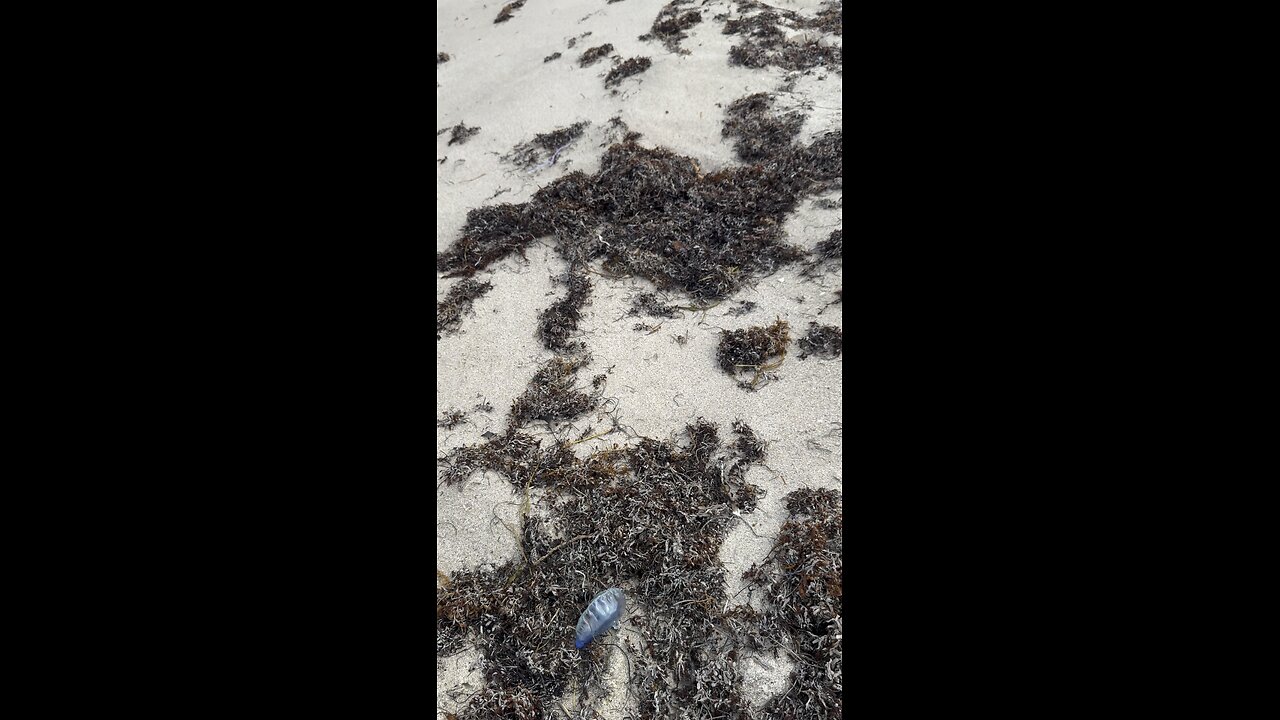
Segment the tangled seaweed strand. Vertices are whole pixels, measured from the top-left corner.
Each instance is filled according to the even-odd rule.
[[[754,376],[750,383],[739,382],[744,389],[754,389],[766,371],[774,369],[780,365],[790,339],[789,324],[780,319],[768,327],[753,327],[723,332],[716,353],[721,368],[733,377],[744,370],[754,371]],[[775,364],[768,361],[773,357],[780,358]]]
[[[509,3],[502,8],[494,21],[494,24],[505,22],[511,19],[514,11],[519,9],[524,6],[527,0],[516,0],[513,2]]]
[[[687,38],[688,34],[683,32],[703,20],[701,13],[697,11],[680,12],[680,7],[689,4],[691,0],[674,0],[662,8],[657,15],[649,33],[639,36],[640,41],[656,39],[661,41],[666,48],[671,52],[687,55],[691,52],[680,47],[680,41]]]
[[[763,590],[768,604],[761,614],[746,606],[734,616],[738,626],[756,649],[787,646],[798,663],[788,692],[767,702],[762,712],[770,718],[813,718],[817,720],[842,717],[842,516],[840,492],[824,489],[800,489],[785,497],[789,517],[782,527],[768,560],[761,566],[753,566],[744,576],[752,587]]]
[[[513,403],[511,410],[510,426],[512,430],[534,420],[551,421],[569,420],[596,407],[596,398],[575,389],[573,383],[575,372],[591,361],[589,356],[556,357],[547,362],[533,377],[528,387]]]
[[[644,616],[626,618],[621,641],[631,659],[629,690],[639,701],[640,719],[738,717],[747,710],[733,648],[740,641],[716,628],[725,627],[725,576],[717,556],[738,512],[754,511],[761,491],[744,480],[747,469],[763,460],[764,446],[745,423],[733,424],[739,441],[726,448],[715,425],[700,419],[685,428],[683,443],[643,438],[636,447],[601,449],[582,459],[560,444],[545,450],[533,442],[509,442],[501,452],[489,452],[479,466],[507,476],[515,488],[536,487],[545,491],[539,504],[548,514],[523,514],[518,532],[521,556],[489,571],[459,571],[447,586],[437,588],[437,655],[449,655],[474,642],[482,654],[485,685],[460,711],[463,718],[548,718],[573,683],[585,691],[601,687],[600,668],[611,643],[593,643],[580,651],[574,649],[574,621],[579,611],[604,587],[621,586]]]
[[[623,79],[640,73],[646,70],[652,65],[652,61],[646,57],[633,57],[617,65],[605,76],[604,85],[607,87],[620,84]]]
[[[462,314],[471,309],[475,300],[490,291],[493,286],[488,282],[478,282],[471,278],[463,278],[447,294],[445,300],[437,304],[437,340],[441,337],[442,333],[456,331],[460,325]]]
[[[600,401],[602,382],[593,382],[593,390],[590,394],[575,387],[575,377],[578,370],[590,362],[590,357],[585,355],[568,358],[555,357],[543,365],[530,381],[527,388],[512,404],[505,433],[492,436],[486,443],[456,448],[436,461],[442,467],[441,484],[447,486],[463,484],[474,472],[489,469],[499,472],[519,486],[527,485],[545,466],[554,466],[573,456],[566,443],[557,443],[544,451],[541,446],[542,441],[519,430],[532,421],[543,421],[549,424],[571,420],[597,407]]]
[[[569,126],[536,135],[532,140],[519,144],[504,158],[525,169],[538,165],[550,165],[558,154],[582,137],[586,128],[591,124],[587,121],[580,121]]]
[[[480,131],[481,127],[467,127],[462,122],[451,128],[451,138],[447,144],[451,146],[455,144],[463,144],[471,137]]]
[[[778,115],[772,111],[774,100],[768,93],[757,93],[732,102],[726,110],[727,117],[721,135],[739,138],[734,146],[737,156],[744,161],[755,161],[781,154],[791,143],[792,138],[799,133],[805,119],[804,115],[795,112],[784,115]]]
[[[835,357],[842,354],[842,329],[829,325],[821,325],[811,320],[807,334],[798,343],[801,349],[800,359],[804,359],[813,354],[828,357]]]
[[[817,245],[816,250],[817,254],[821,257],[829,259],[842,258],[842,230],[834,230],[828,238]]]
[[[444,413],[437,421],[437,426],[448,429],[452,429],[461,424],[465,423],[466,414],[456,408],[452,408]]]
[[[828,238],[818,243],[813,253],[815,259],[808,263],[801,274],[805,276],[815,276],[824,266],[842,261],[842,230],[834,230]]]
[[[568,339],[577,330],[582,308],[585,304],[591,292],[591,283],[584,275],[570,274],[563,281],[568,287],[568,292],[565,297],[554,303],[540,314],[537,334],[547,348],[559,353],[573,353],[585,349],[585,344],[581,342],[572,342]]]
[[[578,62],[580,67],[586,67],[591,65],[606,57],[614,48],[612,44],[606,44],[589,49],[580,56]]]
[[[643,292],[632,298],[631,306],[626,315],[635,316],[643,315],[653,317],[674,318],[678,313],[678,307],[661,303],[655,293]]]
[[[451,57],[448,53],[438,52],[437,57],[437,65],[450,61]]]

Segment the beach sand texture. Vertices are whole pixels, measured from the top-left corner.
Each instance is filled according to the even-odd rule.
[[[674,53],[657,40],[640,40],[667,3],[656,0],[529,0],[502,23],[493,22],[505,3],[446,0],[437,3],[437,51],[449,57],[436,65],[436,128],[479,128],[461,143],[448,132],[436,136],[436,251],[445,252],[462,235],[470,209],[529,201],[540,188],[572,172],[596,173],[616,136],[609,121],[617,116],[645,148],[661,147],[694,160],[704,175],[744,165],[723,133],[726,106],[752,93],[771,93],[780,112],[797,111],[805,116],[794,142],[805,144],[842,127],[842,78],[827,66],[800,73],[777,67],[749,68],[729,63],[730,50],[742,37],[723,34],[724,19],[758,12],[724,0],[676,6],[702,14]],[[813,321],[842,328],[842,269],[837,261],[806,277],[803,260],[753,280],[707,311],[682,311],[675,319],[626,316],[636,294],[655,291],[668,303],[692,307],[694,300],[676,289],[660,290],[644,278],[590,274],[592,289],[574,337],[586,343],[591,362],[576,375],[580,387],[606,373],[609,404],[556,426],[556,436],[573,438],[610,427],[611,412],[629,429],[572,446],[578,458],[613,445],[635,445],[640,437],[679,441],[685,427],[700,417],[717,425],[727,443],[734,420],[744,420],[768,446],[766,460],[747,469],[744,480],[764,490],[757,506],[730,529],[717,558],[725,570],[724,607],[765,602],[741,577],[754,564],[764,562],[787,515],[786,496],[802,487],[842,491],[842,356],[800,356],[795,343]],[[558,279],[570,266],[554,249],[554,238],[545,237],[477,272],[473,279],[493,285],[461,315],[457,329],[442,333],[437,346],[437,419],[453,408],[466,413],[459,425],[437,428],[437,457],[505,433],[511,407],[540,367],[557,356],[536,335],[540,313],[566,293]],[[485,570],[522,557],[518,533],[524,492],[493,470],[478,471],[461,484],[443,485],[438,470],[436,498],[438,587],[461,571]],[[779,319],[789,322],[793,339],[775,379],[749,392],[717,365],[717,349],[723,331],[766,325]],[[633,663],[619,644],[600,656],[597,687],[570,686],[547,707],[557,717],[639,717],[640,701],[626,683]],[[459,712],[486,685],[484,653],[472,638],[461,651],[437,658],[437,718]],[[784,241],[810,251],[842,226],[842,193],[838,188],[802,198],[781,224]],[[788,690],[794,665],[787,652],[742,652],[736,660],[743,695],[758,718],[768,702]],[[537,134],[588,122],[580,139],[531,169],[503,158]],[[607,88],[603,78],[620,60],[649,57],[650,67]],[[628,620],[614,634],[641,639],[636,627],[649,610],[629,594]],[[543,490],[532,488],[526,513],[555,524]],[[770,5],[810,16],[821,11],[820,2],[778,0]],[[614,47],[607,58],[583,68],[577,60],[584,50],[607,43]],[[437,303],[464,279],[437,274]],[[570,635],[583,607],[564,607],[560,616]],[[524,431],[553,442],[545,423],[532,423]],[[757,303],[752,313],[729,314],[740,300]],[[652,332],[632,329],[640,321],[658,327]]]

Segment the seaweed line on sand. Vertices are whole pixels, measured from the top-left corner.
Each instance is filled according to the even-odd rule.
[[[540,188],[527,203],[482,206],[469,211],[460,237],[437,255],[437,271],[446,276],[470,275],[548,235],[573,272],[586,272],[591,262],[602,259],[602,270],[613,276],[643,276],[662,290],[682,291],[698,302],[726,298],[747,283],[807,256],[804,250],[783,241],[782,222],[804,196],[838,187],[842,174],[841,131],[828,132],[804,146],[791,141],[791,120],[783,120],[775,133],[745,152],[766,155],[752,164],[727,168],[715,173],[703,173],[695,160],[664,149],[640,147],[633,132],[606,150],[597,173],[570,172]],[[770,104],[753,101],[738,107],[725,123],[731,133],[769,121]],[[516,151],[543,150],[553,139],[540,135]],[[518,162],[536,162],[543,154],[536,152]]]
[[[754,512],[762,491],[745,480],[747,470],[765,460],[768,446],[744,422],[733,423],[734,443],[722,443],[716,425],[699,419],[686,426],[680,441],[639,438],[636,445],[603,447],[583,458],[575,455],[566,439],[548,444],[515,430],[482,446],[458,449],[440,461],[447,465],[467,456],[474,471],[489,470],[507,478],[516,494],[525,497],[514,534],[519,543],[519,557],[490,569],[460,571],[437,587],[437,656],[446,656],[472,645],[480,651],[484,683],[460,708],[459,718],[550,718],[570,690],[580,691],[583,713],[596,713],[591,700],[605,694],[605,657],[620,648],[629,662],[626,689],[644,720],[675,717],[743,717],[748,713],[738,653],[785,651],[797,660],[795,686],[765,707],[764,717],[839,717],[841,677],[839,495],[826,491],[799,490],[786,498],[791,515],[767,561],[747,573],[750,586],[770,594],[762,610],[729,603],[719,552],[740,514]],[[574,647],[574,624],[579,611],[604,587],[624,587],[630,605],[642,611],[623,620],[627,632],[613,632],[577,651]],[[533,513],[529,489],[540,488],[539,513]]]

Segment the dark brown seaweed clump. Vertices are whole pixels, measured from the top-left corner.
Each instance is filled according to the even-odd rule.
[[[754,590],[761,591],[766,603],[765,611],[756,614],[748,606],[733,619],[750,646],[760,651],[781,645],[790,649],[797,664],[788,692],[769,701],[761,711],[768,718],[842,718],[842,514],[840,493],[828,489],[805,489],[792,492],[785,498],[789,517],[782,527],[767,561],[743,574]]]
[[[566,296],[553,304],[540,314],[537,335],[548,349],[562,353],[574,353],[586,348],[583,342],[572,342],[568,339],[577,331],[578,323],[581,318],[581,309],[586,302],[591,292],[591,282],[583,275],[570,274],[563,281],[568,288]]]
[[[640,40],[659,39],[669,51],[687,55],[690,51],[680,48],[680,41],[688,37],[684,31],[702,21],[702,14],[697,11],[680,12],[680,6],[689,4],[690,0],[674,0],[661,9],[652,25],[650,33],[640,36]]]
[[[514,11],[524,6],[527,0],[516,0],[513,2],[509,3],[502,8],[494,21],[494,24],[505,22],[511,18]]]
[[[755,389],[761,379],[772,377],[765,373],[779,367],[785,357],[786,347],[790,340],[789,323],[780,319],[768,327],[755,327],[723,332],[717,351],[717,358],[721,368],[727,373],[735,377],[743,371],[752,371],[754,374],[750,382],[740,381],[740,385],[746,389]],[[774,357],[780,358],[775,362],[769,360]]]
[[[440,339],[442,333],[456,331],[460,324],[463,313],[470,310],[475,300],[492,289],[492,284],[488,282],[478,282],[470,278],[463,278],[447,294],[445,300],[437,304],[437,339]]]
[[[798,343],[801,349],[800,359],[804,359],[812,354],[816,354],[827,357],[835,357],[840,355],[842,351],[842,330],[836,326],[823,325],[810,321],[809,326],[809,331]]]
[[[679,309],[673,305],[662,304],[654,293],[638,293],[632,300],[631,306],[627,314],[629,316],[645,315],[651,317],[675,318]]]
[[[519,543],[519,557],[489,571],[462,571],[437,586],[437,654],[444,657],[474,643],[482,657],[485,685],[464,702],[459,718],[552,718],[571,683],[582,687],[583,717],[598,715],[590,703],[602,693],[602,663],[608,653],[622,651],[629,657],[628,693],[639,700],[638,717],[647,720],[676,717],[747,717],[736,649],[761,646],[765,637],[790,644],[789,623],[805,622],[800,614],[778,628],[776,615],[749,616],[740,605],[726,612],[725,574],[718,555],[726,535],[740,520],[735,515],[755,510],[761,490],[744,479],[748,468],[763,461],[766,446],[744,422],[734,422],[735,444],[723,445],[716,426],[700,419],[686,427],[681,441],[640,438],[636,446],[603,448],[584,458],[576,457],[562,440],[549,448],[521,433],[453,453],[454,461],[465,456],[473,471],[483,469],[508,477],[517,493],[534,486],[544,490],[535,515],[527,505],[510,531]],[[624,587],[629,605],[643,611],[624,620],[627,631],[574,650],[575,616],[602,588]],[[807,607],[818,599],[786,596],[775,601],[788,607]],[[806,547],[798,542],[787,546],[804,563]]]
[[[721,135],[736,137],[735,152],[740,159],[750,162],[767,158],[785,151],[791,144],[794,137],[798,135],[805,119],[804,115],[795,112],[782,115],[773,112],[774,99],[766,93],[757,93],[732,102],[726,110],[726,117]]]
[[[816,247],[816,252],[821,258],[831,259],[842,258],[842,230],[837,229],[833,231],[827,239],[820,242]]]
[[[447,62],[451,59],[450,55],[446,53],[442,52],[438,52],[437,59],[437,65]]]
[[[622,80],[628,77],[642,72],[648,69],[652,64],[651,60],[646,57],[635,57],[627,60],[616,66],[606,75],[604,83],[606,87],[620,84]]]
[[[543,61],[545,63],[552,61],[561,57],[561,52],[557,52],[545,57]]]
[[[815,18],[808,18],[796,12],[749,1],[738,3],[741,10],[761,10],[751,15],[727,20],[722,33],[741,35],[744,40],[730,49],[730,63],[755,68],[774,66],[790,70],[802,70],[822,65],[839,72],[842,67],[842,47],[822,43],[822,35],[842,35],[842,0],[830,0]],[[808,31],[788,40],[786,31]]]
[[[536,373],[525,391],[513,402],[509,424],[509,431],[513,431],[529,422],[539,420],[548,422],[570,420],[595,407],[596,398],[575,389],[574,380],[577,370],[589,362],[589,356],[573,357],[556,357],[549,361]]]
[[[582,137],[586,128],[590,123],[586,121],[580,121],[569,126],[538,134],[531,140],[518,144],[505,158],[520,167],[528,169],[537,165],[548,166],[555,163],[560,153]]]
[[[837,187],[842,176],[841,132],[825,134],[806,146],[795,144],[769,148],[775,153],[756,165],[735,167],[704,175],[692,159],[661,149],[640,147],[628,131],[623,142],[608,148],[595,175],[574,171],[542,187],[528,203],[489,206],[471,211],[459,239],[437,257],[437,271],[448,276],[469,274],[528,246],[537,237],[554,236],[557,252],[567,259],[574,273],[591,261],[602,257],[607,273],[645,277],[663,290],[681,290],[697,300],[721,300],[753,280],[804,257],[804,251],[786,243],[780,226],[804,195]],[[626,127],[621,122],[609,132]]]
[[[449,145],[465,143],[468,139],[476,134],[480,131],[481,127],[467,127],[462,122],[451,128],[451,138],[447,144]]]
[[[813,253],[815,257],[802,271],[802,275],[811,276],[815,275],[825,265],[842,261],[842,230],[834,230],[828,238],[818,243]]]
[[[614,49],[613,44],[605,44],[589,49],[582,54],[578,60],[580,67],[587,67],[604,58]]]
[[[585,128],[591,123],[584,121],[580,121],[569,126],[545,133],[536,134],[531,144],[548,151],[553,151],[580,138],[584,133]]]
[[[527,204],[515,205],[506,203],[472,209],[468,212],[463,237],[453,243],[447,252],[437,254],[437,272],[446,273],[446,276],[469,275],[482,268],[515,252],[520,252],[535,240],[536,236],[528,231]]]
[[[443,414],[441,418],[437,421],[437,426],[448,429],[452,429],[465,422],[465,413],[457,409],[450,409]]]

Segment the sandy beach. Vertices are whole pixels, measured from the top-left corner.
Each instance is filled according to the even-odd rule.
[[[493,22],[505,3],[447,0],[437,3],[436,129],[478,128],[458,143],[448,131],[436,134],[436,252],[446,252],[466,231],[468,211],[486,206],[527,203],[540,189],[577,170],[589,176],[600,170],[607,148],[618,141],[616,117],[644,148],[662,148],[695,161],[700,178],[745,165],[724,133],[727,106],[754,93],[770,93],[778,113],[797,112],[805,117],[793,142],[803,145],[842,127],[842,78],[827,65],[800,72],[780,67],[746,67],[729,63],[730,51],[743,37],[724,33],[725,20],[761,11],[722,0],[676,6],[702,14],[673,52],[656,39],[641,40],[667,3],[653,0],[528,0],[501,23]],[[842,492],[842,356],[811,355],[802,359],[794,342],[813,322],[842,328],[842,268],[834,261],[806,274],[802,260],[750,281],[718,303],[699,303],[677,288],[658,289],[649,279],[596,272],[574,336],[584,344],[589,361],[576,378],[586,388],[594,375],[605,375],[602,405],[562,423],[531,423],[521,430],[544,439],[589,437],[620,421],[627,429],[571,445],[579,459],[611,446],[635,446],[641,437],[680,443],[683,429],[699,417],[717,425],[728,442],[733,422],[743,420],[768,447],[765,459],[745,469],[745,481],[763,490],[755,510],[740,513],[719,550],[725,581],[722,608],[744,604],[763,609],[764,598],[741,575],[766,559],[788,514],[784,498],[802,487]],[[536,336],[541,313],[566,292],[560,279],[571,269],[551,237],[540,237],[522,251],[488,264],[473,277],[492,286],[462,313],[456,328],[441,333],[437,347],[437,419],[454,409],[464,416],[451,427],[437,425],[437,458],[505,433],[513,405],[538,370],[558,355]],[[539,517],[554,528],[556,510],[537,486],[523,514],[524,492],[499,473],[481,469],[459,484],[446,484],[437,469],[437,587],[446,587],[458,573],[490,569],[522,558],[519,528],[524,516]],[[780,319],[789,323],[793,340],[772,378],[751,391],[717,365],[717,349],[725,331],[766,325]],[[626,688],[634,661],[620,650],[602,655],[599,689],[571,686],[549,706],[555,717],[639,717],[639,699]],[[453,717],[486,685],[484,651],[471,639],[460,651],[437,657],[437,718]],[[842,224],[842,193],[838,188],[802,197],[780,224],[784,241],[812,252]],[[792,684],[793,663],[787,652],[743,652],[735,657],[741,691],[756,715]],[[543,133],[585,122],[581,137],[529,167],[512,162],[513,149]],[[711,307],[666,318],[629,317],[632,300],[646,291],[682,307]],[[606,87],[605,76],[628,58],[650,58],[645,70]],[[813,18],[824,6],[818,2],[777,0],[775,7]],[[577,62],[584,50],[612,44],[608,57],[585,68]],[[463,280],[437,272],[437,304]],[[638,599],[624,627],[636,628],[649,609]],[[564,607],[562,621],[570,633],[584,607]],[[751,313],[731,314],[741,301],[756,303]],[[823,46],[838,45],[839,37],[825,36]]]

